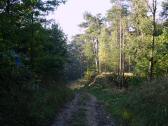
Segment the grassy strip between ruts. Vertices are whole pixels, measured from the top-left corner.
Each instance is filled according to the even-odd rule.
[[[120,109],[122,108],[121,102],[125,102],[123,101],[127,98],[126,93],[125,91],[119,91],[111,89],[106,88],[102,88],[98,86],[95,86],[88,88],[88,91],[92,94],[97,97],[98,100],[102,102],[105,106],[107,111],[110,112],[115,119],[116,121],[116,123],[122,123],[124,122],[123,117],[124,116],[122,112],[124,110]],[[129,117],[124,117],[127,118]]]
[[[72,114],[71,120],[69,122],[69,126],[86,126],[87,124],[86,111],[87,111],[85,107],[86,103],[88,99],[89,98],[85,97],[85,95],[81,95],[81,96],[78,102],[78,106],[76,107],[79,107],[78,111],[76,111],[76,112]]]

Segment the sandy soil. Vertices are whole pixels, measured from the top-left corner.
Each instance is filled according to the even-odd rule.
[[[75,95],[74,99],[68,104],[64,107],[64,108],[59,114],[51,126],[115,126],[112,119],[104,110],[103,105],[99,102],[97,100],[94,96],[88,93],[84,92],[83,92]]]

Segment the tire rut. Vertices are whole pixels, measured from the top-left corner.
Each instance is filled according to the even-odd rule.
[[[104,108],[102,104],[97,101],[96,97],[88,93],[84,92],[83,93],[79,93],[75,95],[75,97],[72,101],[72,102],[66,105],[62,112],[60,112],[54,122],[51,126],[115,126],[112,119],[109,114],[107,114],[104,110]]]

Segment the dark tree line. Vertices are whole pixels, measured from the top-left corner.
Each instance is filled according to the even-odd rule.
[[[45,101],[50,100],[50,96],[47,97],[43,96],[40,103],[40,96],[37,96],[38,93],[42,95],[49,93],[49,88],[54,85],[62,87],[60,82],[65,79],[63,79],[64,70],[64,66],[67,61],[67,52],[66,37],[64,33],[60,29],[58,25],[53,22],[48,22],[45,18],[49,12],[54,10],[56,7],[65,2],[66,1],[60,0],[1,0],[0,3],[0,125],[7,126],[11,125],[15,126],[29,126],[42,125],[40,119],[44,120],[49,118],[47,114],[48,110],[41,115],[37,110],[38,106],[49,106]],[[52,104],[56,104],[55,108],[60,105],[65,100],[64,95],[66,95],[66,91],[62,91],[62,95],[59,90],[55,93],[59,93],[60,98],[53,95],[53,103],[50,104],[50,108]],[[55,97],[58,103],[54,103],[54,99]],[[43,125],[46,125],[46,122],[43,122]],[[33,112],[33,107],[37,107],[35,108]]]

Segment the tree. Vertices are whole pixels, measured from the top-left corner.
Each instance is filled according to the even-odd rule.
[[[91,15],[91,14],[86,12],[84,15],[84,20],[85,18],[86,22],[84,22],[79,26],[85,28],[86,32],[85,30],[86,37],[87,35],[90,40],[93,47],[92,46],[93,50],[93,53],[95,61],[95,66],[96,70],[99,74],[100,70],[100,69],[99,54],[98,56],[99,52],[99,40],[98,36],[100,35],[101,30],[101,26],[103,22],[103,19],[102,19],[100,14],[99,14],[95,16]]]
[[[66,65],[66,71],[68,80],[75,80],[83,77],[89,63],[90,60],[91,62],[91,59],[87,57],[87,52],[85,52],[84,47],[86,50],[85,45],[86,47],[84,40],[83,42],[82,36],[81,34],[77,34],[77,35],[73,37],[73,39],[69,45],[68,43],[68,63]]]
[[[36,96],[41,93],[43,94],[49,92],[49,88],[56,84],[61,85],[58,81],[63,80],[64,69],[65,64],[67,61],[67,51],[66,38],[64,34],[57,25],[51,22],[52,25],[45,27],[43,23],[45,22],[44,17],[47,11],[53,11],[55,7],[62,3],[64,1],[54,0],[1,0],[0,3],[0,84],[0,93],[2,97],[0,99],[1,125],[13,125],[22,126],[20,125],[29,126],[34,125],[38,126],[40,121],[39,120],[41,115],[37,117],[33,109],[39,106],[37,99],[42,96]],[[47,99],[43,98],[47,101],[50,99],[48,94]],[[40,106],[46,104],[40,102]],[[63,92],[65,88],[62,88],[61,92]],[[45,121],[42,125],[47,125]],[[59,99],[63,99],[59,95]],[[40,118],[44,119],[44,115]]]
[[[119,87],[123,87],[124,85],[124,80],[125,64],[125,43],[126,37],[125,39],[126,30],[128,27],[127,19],[128,13],[128,7],[130,7],[121,0],[117,0],[119,1],[112,1],[113,5],[112,9],[108,11],[108,17],[107,17],[111,24],[111,28],[112,32],[115,32],[116,39],[115,39],[117,46],[119,55],[116,57],[119,57],[118,62],[118,75],[121,76],[121,86]]]
[[[153,74],[155,61],[154,57],[155,45],[155,41],[156,31],[157,33],[156,28],[156,19],[157,5],[157,0],[152,0],[152,6],[149,5],[148,1],[146,1],[149,8],[152,14],[153,22],[152,20],[153,24],[152,22],[153,28],[152,40],[151,55],[149,67],[149,77],[150,81],[153,79],[154,75]]]

